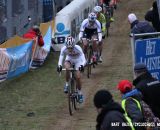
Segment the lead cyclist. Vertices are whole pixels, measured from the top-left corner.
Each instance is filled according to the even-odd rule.
[[[86,63],[86,60],[83,52],[80,46],[79,45],[75,45],[75,41],[73,37],[72,36],[68,36],[66,39],[65,45],[61,50],[58,63],[57,71],[60,72],[62,71],[62,63],[65,55],[66,57],[64,62],[64,66],[66,70],[70,70],[68,69],[72,67],[71,65],[73,64],[75,65],[76,73],[76,83],[78,90],[77,89],[78,93],[78,99],[79,103],[82,103],[84,99],[81,89],[82,88],[81,73],[79,73],[84,71],[84,67]],[[70,74],[69,71],[66,71],[66,84],[64,86],[64,93],[68,93],[68,89],[69,83]]]

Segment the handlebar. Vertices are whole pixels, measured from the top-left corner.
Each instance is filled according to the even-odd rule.
[[[72,71],[76,71],[76,69],[74,68],[68,68],[70,69],[63,68],[62,71],[68,71],[66,70]]]
[[[60,74],[59,75],[60,77],[62,72],[63,71],[76,71],[76,69],[75,68],[71,68],[67,69],[66,68],[62,68],[62,71],[58,73]]]
[[[88,41],[90,42],[91,41],[98,41],[98,39],[97,38],[91,39],[86,38],[82,38],[83,41],[83,39]]]

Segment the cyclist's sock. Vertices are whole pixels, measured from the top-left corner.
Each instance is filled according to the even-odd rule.
[[[95,56],[97,56],[97,52],[94,51],[93,54]]]
[[[82,95],[82,91],[78,89],[79,90],[77,90],[79,95]]]
[[[69,86],[68,82],[66,82],[66,86]]]

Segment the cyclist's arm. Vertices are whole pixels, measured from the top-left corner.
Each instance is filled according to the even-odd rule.
[[[99,41],[102,41],[102,34],[101,25],[99,21],[97,20],[96,19],[97,27],[98,37]]]
[[[83,36],[83,31],[80,31],[79,36],[79,41],[81,41],[81,39]]]
[[[64,46],[61,50],[59,58],[58,65],[61,65],[61,67],[63,62],[65,51],[66,47]]]
[[[79,39],[80,41],[83,36],[83,33],[85,29],[85,26],[88,20],[89,19],[85,19],[82,23],[80,28]]]

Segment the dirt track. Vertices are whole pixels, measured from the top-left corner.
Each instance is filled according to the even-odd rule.
[[[83,105],[75,112],[73,116],[69,116],[68,112],[67,103],[67,102],[61,110],[58,110],[57,114],[53,116],[57,116],[57,121],[52,123],[47,130],[95,130],[97,112],[93,105],[93,96],[96,91],[102,88],[108,89],[113,93],[114,97],[116,100],[120,99],[120,95],[115,86],[116,86],[118,81],[122,79],[127,79],[132,80],[132,58],[130,41],[129,36],[130,27],[128,23],[127,18],[128,13],[133,12],[135,12],[142,21],[144,14],[151,6],[151,4],[153,0],[120,0],[122,1],[118,4],[118,8],[115,12],[114,17],[115,21],[111,26],[110,31],[110,35],[105,41],[103,53],[103,63],[97,66],[93,71],[93,73],[90,79],[86,78],[86,74],[84,74],[83,85],[83,91],[85,95],[85,101]]]

